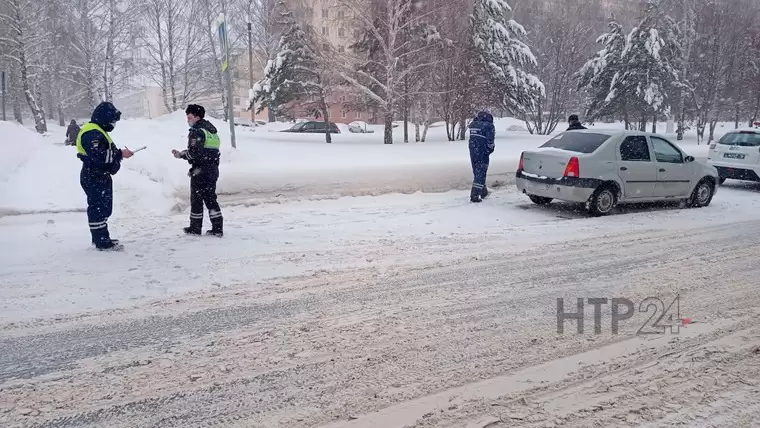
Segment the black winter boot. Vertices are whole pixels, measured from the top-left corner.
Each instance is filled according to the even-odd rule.
[[[207,235],[211,235],[221,237],[223,236],[223,217],[220,216],[215,218],[211,218],[212,229],[207,231]]]
[[[201,231],[202,230],[191,227],[185,227],[183,230],[185,234],[192,235],[201,235]]]

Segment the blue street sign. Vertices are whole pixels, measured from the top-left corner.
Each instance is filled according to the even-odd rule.
[[[218,22],[218,30],[221,49],[222,62],[222,71],[227,71],[229,64],[229,48],[227,30],[224,15],[220,15],[220,18]]]

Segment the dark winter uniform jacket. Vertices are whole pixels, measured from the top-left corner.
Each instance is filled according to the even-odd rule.
[[[66,135],[66,139],[71,142],[75,142],[77,138],[80,131],[80,127],[75,123],[77,122],[72,121],[68,127],[67,130]]]
[[[218,167],[220,160],[220,153],[218,143],[217,130],[213,124],[203,118],[191,127],[188,136],[188,148],[181,153],[181,158],[187,160],[193,168],[201,168],[211,166]],[[207,143],[206,131],[217,139],[216,145]]]
[[[81,148],[77,156],[82,160],[83,164],[82,170],[83,176],[103,176],[114,175],[119,171],[122,158],[121,150],[109,142],[105,135],[96,129],[86,130],[90,127],[86,125],[81,132],[80,130]],[[96,125],[107,133],[113,131],[115,122],[120,119],[121,114],[111,103],[101,103],[93,112],[91,118],[91,123]]]
[[[493,153],[495,148],[495,128],[493,122],[493,116],[486,112],[480,112],[469,126],[470,132],[470,138],[469,140],[470,150],[481,155],[489,155]]]
[[[570,122],[570,125],[567,130],[569,131],[572,130],[583,130],[588,129],[582,125],[580,121],[575,120]]]

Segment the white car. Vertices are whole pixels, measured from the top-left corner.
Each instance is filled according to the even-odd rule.
[[[374,129],[368,128],[368,123],[361,121],[353,121],[355,122],[351,122],[348,126],[349,132],[354,133],[374,133]]]
[[[731,131],[723,136],[718,142],[711,144],[708,156],[708,163],[717,169],[719,176],[719,183],[722,184],[727,179],[734,179],[748,181],[760,182],[760,129],[748,129]]]
[[[615,131],[579,130],[564,132],[556,136],[537,149],[522,153],[516,175],[516,184],[519,191],[529,196],[534,203],[541,205],[550,203],[553,199],[586,204],[586,209],[596,216],[609,214],[617,204],[678,200],[686,201],[690,207],[703,207],[709,205],[718,188],[718,173],[716,169],[688,155],[661,135],[635,131]]]

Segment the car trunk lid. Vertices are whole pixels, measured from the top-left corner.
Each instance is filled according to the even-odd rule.
[[[571,176],[583,174],[572,173],[579,167],[582,171],[582,162],[584,157],[594,152],[612,136],[602,133],[582,131],[567,131],[556,136],[537,149],[537,150],[523,152],[523,172],[533,176],[558,179],[564,177],[566,172]]]
[[[526,151],[523,155],[523,171],[538,178],[554,178],[556,179],[564,177],[568,164],[573,157],[578,157],[578,153],[557,149],[540,149],[533,151]]]
[[[711,148],[712,152],[710,157],[717,162],[724,162],[734,164],[738,166],[745,165],[757,165],[760,161],[760,133],[752,130],[747,131],[731,132],[725,135],[715,144]]]

